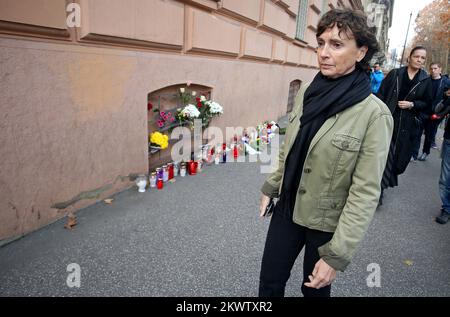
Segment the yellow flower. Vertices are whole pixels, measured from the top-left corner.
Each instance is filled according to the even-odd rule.
[[[162,148],[160,149],[164,149],[168,147],[168,140],[169,140],[168,136],[163,134],[159,132],[155,132],[150,135],[150,142],[156,144]]]

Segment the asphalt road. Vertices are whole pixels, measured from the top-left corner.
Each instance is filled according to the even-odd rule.
[[[209,166],[199,175],[176,179],[161,191],[154,190],[138,194],[136,187],[115,195],[111,205],[101,202],[77,213],[78,225],[71,231],[63,228],[66,218],[58,221],[21,239],[0,248],[0,296],[233,296],[257,296],[259,272],[265,237],[269,222],[258,218],[259,189],[266,175],[260,173],[260,163],[228,163]],[[332,296],[450,296],[450,224],[442,225],[435,223],[434,218],[439,212],[438,180],[440,168],[439,152],[434,149],[428,161],[412,163],[400,180],[399,186],[386,192],[384,204],[377,212],[366,236],[346,272],[339,273],[332,289]],[[297,261],[286,289],[286,296],[301,296],[302,256]],[[67,266],[72,263],[78,264],[81,270],[80,287],[69,287]],[[374,266],[380,269],[379,287],[369,287],[366,281]]]

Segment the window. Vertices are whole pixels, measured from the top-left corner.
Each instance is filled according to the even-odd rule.
[[[288,113],[290,113],[293,109],[295,102],[295,97],[296,97],[301,85],[301,81],[299,80],[295,80],[290,83],[288,99],[287,112]]]
[[[297,18],[297,22],[296,39],[303,40],[304,40],[305,33],[307,22],[308,1],[309,0],[300,0],[299,10]]]

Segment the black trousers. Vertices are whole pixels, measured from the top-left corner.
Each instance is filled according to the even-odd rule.
[[[415,130],[416,134],[414,138],[412,152],[412,158],[417,159],[419,155],[420,146],[421,144],[421,139],[423,134],[425,130],[425,124],[427,120],[423,119],[417,120],[418,125],[416,131]],[[424,148],[427,141],[427,137],[425,135]],[[426,153],[429,154],[429,153],[430,152]]]
[[[421,141],[422,134],[425,133],[423,148],[422,153],[430,154],[430,150],[433,143],[435,143],[435,139],[437,132],[438,127],[441,121],[442,120],[432,120],[428,119],[422,121],[420,126],[419,126],[417,138],[415,141],[414,148],[412,156],[416,159],[418,157]]]
[[[303,281],[301,289],[304,297],[330,297],[331,289],[331,285],[318,289],[306,287],[304,283],[310,281],[308,277],[312,272],[316,263],[321,259],[318,253],[319,247],[331,240],[333,233],[319,231],[310,229],[293,223],[292,219],[275,210],[270,223],[264,250],[261,268],[259,290],[259,297],[283,297],[285,292],[285,287],[290,275],[290,273],[296,259],[305,245],[305,252],[303,266]]]
[[[435,138],[436,138],[437,131],[439,126],[444,119],[445,118],[440,118],[442,119],[435,120],[431,120],[430,129],[430,138],[431,144],[435,144],[436,142]]]

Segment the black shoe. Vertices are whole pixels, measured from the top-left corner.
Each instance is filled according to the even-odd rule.
[[[446,224],[450,219],[450,213],[444,212],[438,217],[436,217],[436,222],[438,222],[440,224]]]
[[[428,154],[424,153],[422,153],[422,155],[417,159],[420,161],[426,161]]]
[[[416,162],[417,160],[417,158],[415,157],[411,157],[410,162]]]

